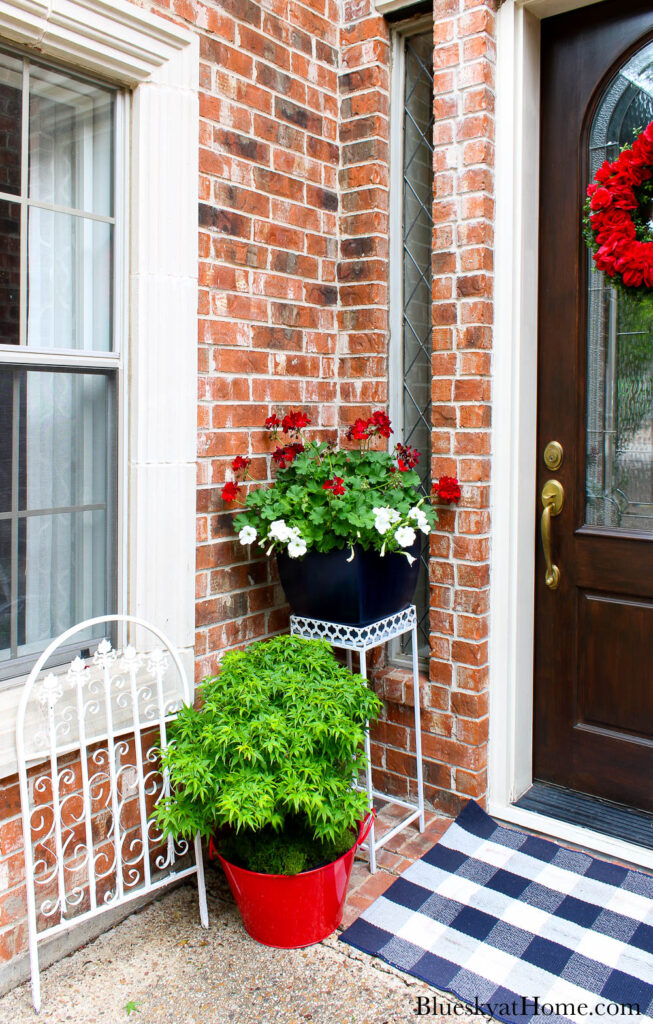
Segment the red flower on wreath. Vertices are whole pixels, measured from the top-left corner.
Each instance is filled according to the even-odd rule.
[[[585,233],[596,267],[627,289],[653,288],[653,237],[650,232],[648,207],[653,196],[653,184],[647,184],[653,176],[653,120],[634,140],[632,146],[624,148],[614,162],[605,161],[595,173],[593,182],[588,186],[585,213]]]
[[[433,487],[433,491],[439,498],[442,502],[449,503],[458,503],[461,496],[461,491],[458,480],[454,477],[443,475]]]

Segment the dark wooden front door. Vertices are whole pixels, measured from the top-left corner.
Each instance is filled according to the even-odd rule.
[[[538,523],[535,618],[534,778],[647,810],[653,811],[653,297],[640,303],[617,294],[602,274],[590,268],[581,233],[582,204],[588,182],[604,159],[613,159],[653,117],[653,10],[649,1],[612,0],[542,22],[542,75],[537,492]],[[558,588],[548,587],[540,528],[543,487],[555,480],[565,489],[562,513],[550,517],[551,559],[559,569]],[[545,447],[554,440],[563,447],[563,461],[557,470],[546,468]]]

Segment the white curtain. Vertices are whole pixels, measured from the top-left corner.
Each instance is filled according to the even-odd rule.
[[[68,372],[27,371],[23,395],[25,435],[21,472],[28,511],[107,503],[107,381],[103,376]],[[30,206],[28,236],[28,345],[42,349],[108,349],[111,333],[110,225],[83,217]],[[33,76],[30,100],[30,196],[44,203],[102,213],[110,213],[111,157],[110,109],[103,90],[98,104],[85,84],[69,86],[64,76],[42,70]],[[25,649],[27,653],[81,620],[106,611],[106,512],[99,510],[49,513],[27,516],[25,543]]]

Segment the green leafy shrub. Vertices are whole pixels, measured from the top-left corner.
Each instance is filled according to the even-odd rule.
[[[352,846],[353,838],[346,833],[367,813],[366,795],[351,788],[352,776],[364,766],[363,742],[366,721],[376,719],[382,703],[361,678],[340,665],[326,641],[283,636],[251,644],[246,650],[225,654],[219,675],[201,683],[201,707],[184,706],[171,730],[171,742],[161,759],[170,776],[171,795],[156,807],[155,817],[164,834],[190,838],[197,830],[207,838],[224,824],[263,846],[272,833],[301,846],[307,838],[318,845],[304,860],[319,859],[325,843]]]

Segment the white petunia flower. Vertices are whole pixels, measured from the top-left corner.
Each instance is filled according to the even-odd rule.
[[[296,536],[294,529],[289,527],[283,519],[275,521],[270,524],[269,537],[282,543],[290,542]]]
[[[372,509],[375,517],[375,529],[381,534],[386,533],[390,528],[393,525],[401,519],[400,514],[394,509],[387,507],[376,507]]]
[[[245,526],[240,531],[238,535],[239,540],[242,545],[248,545],[255,541],[257,537],[257,533],[256,529],[250,526]]]
[[[416,536],[415,530],[409,526],[400,526],[395,532],[394,536],[400,546],[404,548],[410,547],[415,542]]]
[[[301,538],[292,539],[288,545],[288,555],[292,558],[302,557],[305,553],[306,555],[307,547],[306,541]]]
[[[415,520],[418,528],[425,534],[430,533],[431,529],[426,516],[422,509],[415,507],[408,512],[408,518]]]

